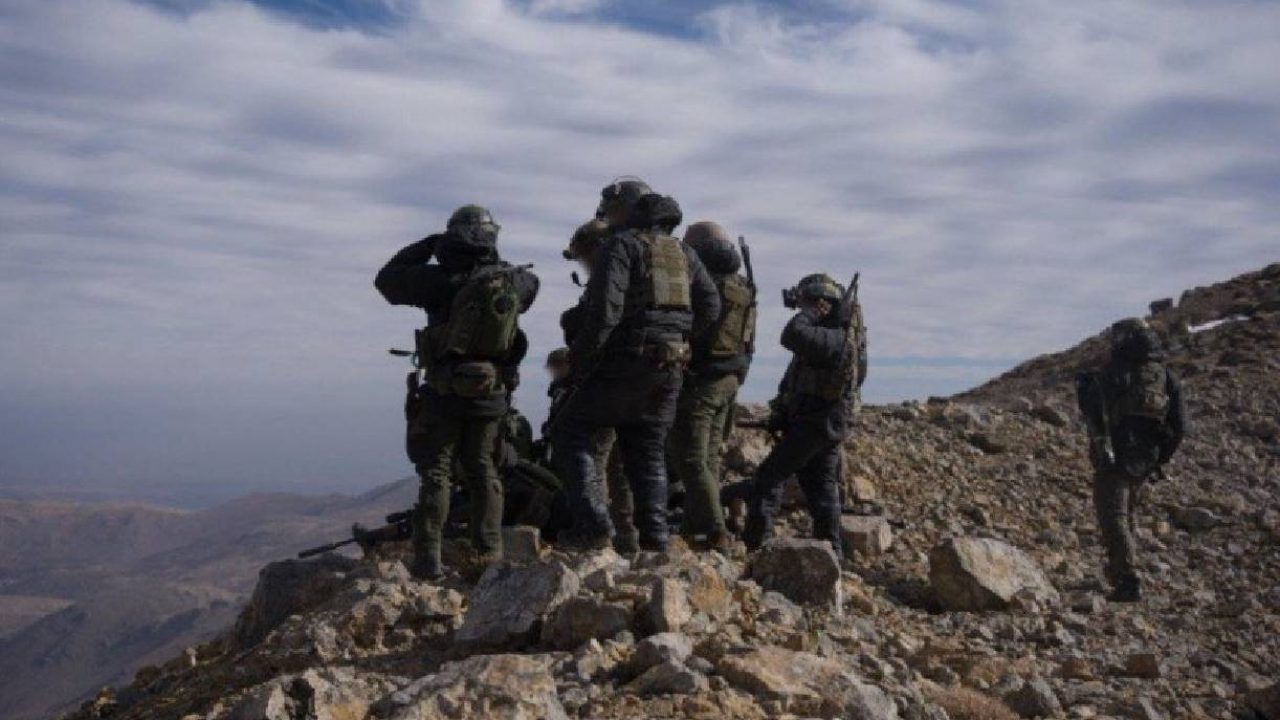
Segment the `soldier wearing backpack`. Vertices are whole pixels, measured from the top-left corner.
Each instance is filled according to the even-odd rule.
[[[756,318],[756,289],[748,278],[739,274],[743,259],[723,228],[715,222],[703,221],[688,226],[684,238],[685,245],[692,248],[708,271],[717,288],[721,303],[721,313],[711,329],[693,339],[691,359],[680,395],[670,443],[676,473],[685,490],[682,535],[694,542],[702,537],[709,547],[723,548],[729,540],[719,494],[721,450],[726,428],[731,421],[738,391],[747,374],[753,353]]]
[[[848,292],[826,274],[807,275],[795,289],[784,292],[784,304],[799,311],[783,330],[782,345],[794,354],[780,385],[779,394],[771,404],[770,429],[783,435],[759,467],[752,486],[743,538],[749,549],[759,548],[772,534],[773,523],[779,509],[785,479],[795,474],[806,497],[816,539],[829,540],[836,555],[843,556],[840,528],[841,445],[850,433],[859,402],[859,390],[867,374],[866,331],[853,288]]]
[[[421,478],[419,501],[414,518],[413,538],[414,556],[411,571],[418,578],[438,578],[442,573],[440,555],[443,530],[448,516],[450,479],[454,458],[458,459],[472,501],[469,528],[477,568],[501,557],[502,487],[493,457],[516,380],[515,370],[527,349],[527,341],[518,325],[518,316],[529,309],[540,287],[534,274],[501,261],[496,246],[498,227],[487,209],[470,204],[458,209],[449,219],[446,231],[403,248],[379,271],[374,285],[390,304],[418,306],[427,312],[428,326],[416,332],[416,356],[422,372],[412,374],[406,406],[408,454]]]
[[[1099,529],[1106,554],[1105,574],[1113,590],[1108,599],[1117,602],[1135,602],[1141,599],[1141,582],[1134,565],[1134,543],[1136,500],[1141,487],[1150,478],[1162,476],[1162,467],[1172,458],[1185,434],[1186,419],[1180,384],[1165,365],[1160,339],[1144,320],[1133,318],[1115,323],[1110,330],[1110,358],[1101,371],[1082,373],[1077,377],[1077,398],[1088,429],[1090,459],[1094,469],[1093,494]]]
[[[592,263],[580,325],[570,346],[575,389],[560,413],[554,433],[554,457],[566,488],[574,525],[566,535],[567,544],[586,549],[607,547],[614,532],[593,450],[593,437],[600,428],[614,428],[635,504],[634,518],[641,550],[664,550],[668,539],[665,445],[689,353],[689,340],[708,327],[719,314],[719,296],[714,284],[694,252],[668,233],[680,222],[680,210],[673,200],[655,194],[639,179],[621,179],[604,188],[597,214],[612,231]]]

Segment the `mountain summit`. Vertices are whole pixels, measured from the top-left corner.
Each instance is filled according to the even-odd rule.
[[[1112,605],[1103,600],[1085,444],[1072,394],[1073,374],[1101,361],[1102,338],[1030,361],[955,399],[866,408],[845,451],[845,539],[851,558],[842,568],[826,545],[802,539],[806,515],[796,506],[779,537],[758,553],[694,554],[678,543],[663,555],[567,554],[541,547],[529,529],[509,529],[513,557],[470,583],[454,576],[440,584],[416,583],[405,573],[397,547],[361,560],[336,556],[268,565],[235,625],[210,642],[142,670],[127,687],[101,693],[69,719],[194,720],[424,720],[430,718],[821,717],[924,720],[1035,717],[1107,718],[1280,718],[1280,475],[1280,264],[1155,305],[1151,320],[1170,337],[1172,367],[1183,379],[1194,429],[1166,478],[1149,487],[1137,520],[1148,598],[1140,605]],[[736,476],[748,476],[769,446],[763,431],[742,426],[732,440],[726,463]]]

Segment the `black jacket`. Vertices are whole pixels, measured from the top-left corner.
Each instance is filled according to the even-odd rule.
[[[642,341],[655,343],[664,340],[693,339],[703,332],[718,318],[720,310],[719,293],[702,263],[691,249],[684,248],[689,268],[691,311],[649,307],[645,297],[648,268],[645,261],[644,244],[639,231],[627,230],[613,235],[598,251],[584,295],[585,304],[573,324],[578,325],[570,343],[576,371],[582,362],[590,363],[607,359],[612,355],[622,355]]]
[[[839,398],[831,400],[797,390],[795,386],[796,377],[805,367],[816,372],[836,373],[849,364],[857,362],[857,358],[848,356],[857,353],[857,344],[847,343],[846,328],[832,326],[828,319],[820,319],[812,310],[803,310],[795,315],[782,332],[781,344],[794,354],[779,388],[780,399],[787,417],[788,431],[817,432],[825,433],[829,439],[838,440],[848,437],[857,408],[857,384],[850,383]]]

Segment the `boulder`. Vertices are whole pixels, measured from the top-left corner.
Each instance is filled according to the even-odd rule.
[[[634,693],[643,695],[660,694],[692,694],[707,690],[708,682],[706,677],[675,660],[667,660],[650,668],[627,685],[627,689]]]
[[[654,582],[649,601],[643,610],[643,623],[647,632],[654,633],[676,632],[693,617],[686,588],[680,581],[670,578],[659,578]]]
[[[776,591],[795,602],[807,605],[825,606],[838,611],[842,601],[840,564],[828,541],[786,538],[769,540],[750,561],[749,577],[757,582],[765,591]]]
[[[253,646],[290,616],[302,613],[321,605],[351,583],[351,573],[361,565],[357,560],[340,555],[329,553],[312,560],[286,560],[269,564],[259,572],[258,582],[249,601],[237,620],[233,633],[239,646],[245,648]]]
[[[590,597],[576,597],[568,600],[552,611],[542,626],[541,636],[544,644],[559,649],[573,649],[592,639],[607,639],[629,628],[632,620],[632,611],[629,605],[604,601]]]
[[[731,654],[721,657],[716,666],[717,673],[731,684],[761,700],[777,701],[785,712],[801,715],[829,717],[836,716],[853,720],[895,720],[898,716],[895,703],[881,690],[862,681],[838,661],[809,653],[793,651],[774,646],[764,646],[742,654]]]
[[[868,556],[877,556],[889,550],[893,542],[893,531],[887,519],[882,516],[866,515],[846,515],[841,518],[841,534],[846,553],[851,554],[856,553]]]
[[[1053,689],[1046,681],[1040,678],[1034,678],[1023,683],[1017,688],[1005,694],[1004,701],[1013,711],[1023,718],[1046,718],[1057,717],[1063,710],[1061,703]]]
[[[455,636],[455,644],[470,652],[482,649],[497,649],[522,646],[537,637],[543,621],[559,606],[579,591],[579,580],[577,575],[558,561],[540,561],[526,565],[517,565],[506,562],[496,564],[487,569],[469,595],[470,606]]]
[[[1177,508],[1172,515],[1173,524],[1183,530],[1190,532],[1204,532],[1212,529],[1220,524],[1220,519],[1213,511],[1205,507],[1193,506],[1194,507]]]
[[[226,712],[215,716],[220,720],[294,720],[300,716],[316,720],[345,720],[367,716],[371,707],[377,699],[394,690],[396,686],[392,681],[382,676],[357,674],[352,668],[315,668],[296,675],[282,676],[250,691]]]
[[[1244,699],[1245,705],[1266,720],[1280,720],[1280,683],[1275,683],[1268,687],[1247,693]]]
[[[550,670],[553,658],[543,655],[498,654],[474,656],[458,662],[446,663],[437,673],[418,679],[379,703],[377,716],[389,720],[460,720],[474,718],[537,718],[545,720],[567,720],[567,715],[558,697],[554,679]]]
[[[1151,652],[1136,652],[1128,655],[1125,660],[1124,670],[1126,675],[1137,678],[1150,679],[1159,679],[1162,675],[1162,668],[1158,656]]]
[[[659,664],[672,661],[682,663],[689,658],[693,650],[692,641],[685,635],[674,632],[663,632],[648,637],[637,643],[627,664],[627,668],[632,675],[638,675]]]
[[[1058,600],[1058,594],[1041,570],[1030,557],[1007,543],[992,538],[950,538],[929,552],[929,579],[935,599],[946,610],[963,611],[1006,610],[1016,595],[1032,598],[1041,604],[1055,604]]]

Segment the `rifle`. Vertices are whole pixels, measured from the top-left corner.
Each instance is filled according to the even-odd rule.
[[[753,299],[756,297],[757,290],[750,249],[745,240],[745,236],[739,235],[738,242],[747,278],[750,285]]]
[[[372,529],[367,529],[357,523],[352,526],[352,537],[343,540],[325,544],[299,552],[298,559],[304,559],[332,551],[348,545],[358,544],[366,554],[379,544],[407,540],[412,536],[412,527],[413,509],[391,513],[385,517],[386,525]]]

